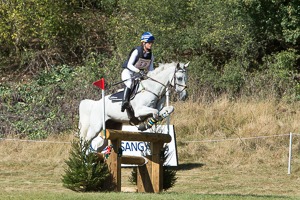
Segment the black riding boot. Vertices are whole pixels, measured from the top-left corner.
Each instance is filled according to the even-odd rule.
[[[129,108],[129,101],[131,90],[131,88],[125,87],[124,92],[124,94],[122,102],[121,112],[124,112],[125,110],[125,109]]]

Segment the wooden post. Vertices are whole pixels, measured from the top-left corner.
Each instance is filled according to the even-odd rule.
[[[111,173],[112,179],[112,183],[116,186],[115,191],[121,192],[121,157],[118,156],[118,150],[120,146],[121,148],[121,140],[113,140],[112,143],[113,147],[111,151],[111,153],[108,160],[107,161],[108,166]]]
[[[141,166],[146,164],[148,161],[149,160],[143,157],[138,156],[122,155],[121,160],[121,164],[128,164]],[[98,158],[100,161],[104,161],[105,159],[105,155],[102,153],[97,153]]]
[[[146,192],[153,193],[154,191],[152,184],[151,178],[152,176],[152,156],[148,155],[150,156],[147,156],[148,160],[148,162],[147,164],[142,166],[138,166],[137,171],[137,186],[138,192]]]
[[[161,159],[161,155],[163,148],[164,143],[169,143],[171,140],[171,136],[167,134],[156,133],[134,132],[115,130],[110,129],[106,131],[106,137],[112,141],[113,147],[109,158],[107,161],[114,182],[116,186],[116,191],[121,191],[121,163],[128,164],[136,164],[134,162],[141,164],[144,160],[139,158],[125,157],[123,158],[118,156],[118,150],[121,146],[121,140],[132,141],[144,141],[151,142],[151,151],[152,155],[147,156],[148,160],[147,164],[142,166],[138,166],[137,173],[137,182],[138,192],[153,192],[158,193],[162,191],[163,187],[163,160]]]
[[[138,156],[134,156],[124,155],[121,158],[121,163],[124,164],[130,164],[142,166],[146,164],[149,161],[143,157]]]
[[[162,191],[163,187],[163,164],[161,158],[161,151],[163,147],[163,143],[162,143],[156,142],[158,143],[151,143],[152,149],[151,147],[152,157],[152,176],[151,180],[153,187],[155,193],[158,193]]]
[[[120,130],[107,129],[106,131],[106,135],[107,139],[113,140],[117,140],[117,139],[125,141],[139,141],[158,142],[167,143],[171,142],[171,136],[167,134],[157,133],[139,132],[122,131]]]

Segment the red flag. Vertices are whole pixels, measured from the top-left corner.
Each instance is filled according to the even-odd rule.
[[[102,89],[103,91],[105,88],[105,80],[106,79],[102,78],[101,79],[93,83],[93,85],[94,85]]]

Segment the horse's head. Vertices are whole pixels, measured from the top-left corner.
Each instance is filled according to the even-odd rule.
[[[174,77],[172,83],[172,84],[174,87],[176,92],[179,96],[179,100],[180,100],[184,101],[187,97],[187,90],[186,92],[187,84],[187,73],[186,68],[188,67],[189,63],[189,62],[185,64],[183,63],[178,63],[176,67]]]
[[[153,71],[149,72],[147,75],[149,79],[144,81],[146,81],[150,80],[151,85],[149,85],[150,88],[151,86],[151,93],[155,93],[157,95],[156,96],[160,96],[165,90],[168,86],[171,86],[174,91],[178,94],[179,98],[179,100],[185,100],[187,97],[186,85],[187,83],[187,72],[186,68],[188,67],[189,63],[189,62],[185,64],[183,63],[177,63],[174,62],[170,63],[160,63],[158,67]],[[155,82],[159,84],[155,84],[159,86],[161,87],[159,87],[153,87],[152,84]],[[158,90],[158,95],[154,91],[155,88]],[[162,92],[162,93],[159,93],[159,91]]]

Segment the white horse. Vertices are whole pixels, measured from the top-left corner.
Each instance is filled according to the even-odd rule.
[[[141,122],[145,121],[148,117],[152,117],[155,119],[161,118],[165,111],[173,112],[173,107],[168,108],[164,107],[166,100],[166,92],[169,87],[174,88],[175,92],[179,94],[179,99],[183,100],[187,97],[186,87],[187,77],[186,68],[189,64],[178,63],[174,63],[160,64],[155,70],[148,73],[145,80],[142,80],[139,86],[137,93],[130,103],[134,112],[134,116]],[[94,139],[92,142],[93,149],[96,151],[101,151],[100,148],[103,148],[104,140],[98,133],[103,129],[103,100],[101,99],[97,101],[87,99],[80,101],[79,112],[79,119],[80,139],[88,141]],[[111,95],[105,96],[105,118],[106,122],[110,120],[119,124],[128,123],[130,119],[129,118],[127,112],[121,112],[121,102],[115,102],[109,99]]]

